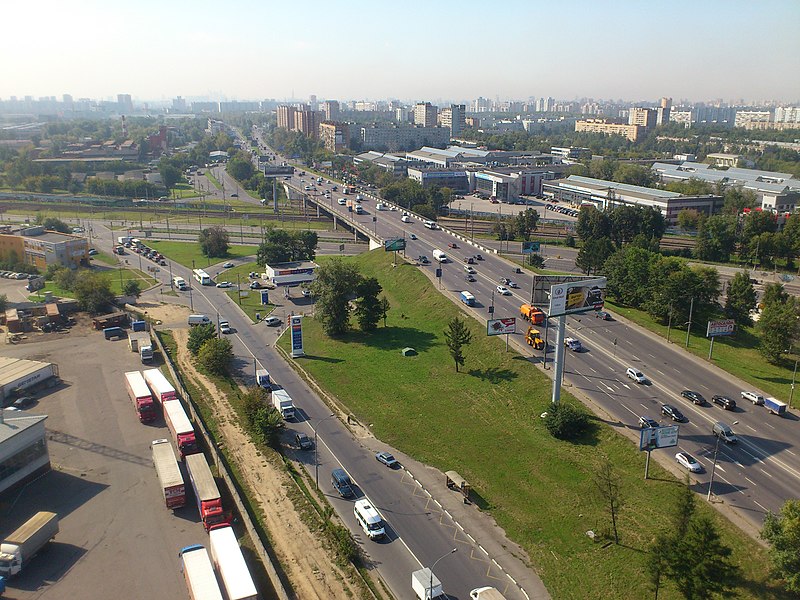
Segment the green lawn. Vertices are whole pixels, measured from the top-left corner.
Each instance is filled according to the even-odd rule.
[[[127,269],[111,268],[102,270],[108,280],[112,291],[116,295],[121,295],[124,284],[130,280],[136,280],[140,282],[140,289],[143,291],[158,282],[155,279],[147,274],[137,269]],[[54,296],[64,298],[74,298],[74,294],[71,291],[60,288],[52,281],[47,281],[43,289],[30,295],[29,299],[35,302],[43,300],[44,296],[44,292],[48,291],[52,292]]]
[[[170,241],[148,240],[148,245],[162,253],[165,256],[187,267],[192,268],[193,259],[195,263],[195,268],[204,268],[211,265],[238,258],[255,255],[255,246],[231,245],[228,251],[228,257],[223,259],[215,258],[210,259],[203,255],[198,242],[184,242]]]
[[[340,399],[363,423],[370,423],[377,437],[424,462],[443,470],[456,469],[474,486],[480,508],[490,512],[510,537],[524,547],[554,598],[652,598],[644,574],[645,549],[657,532],[668,527],[667,516],[681,484],[657,466],[651,465],[651,479],[643,481],[644,455],[600,420],[593,418],[593,431],[577,444],[555,440],[545,431],[539,415],[549,406],[551,382],[533,365],[513,352],[505,352],[505,340],[485,336],[485,327],[468,318],[474,339],[466,351],[467,362],[461,373],[456,374],[442,335],[447,320],[462,312],[450,300],[442,296],[415,267],[403,263],[391,269],[391,257],[380,250],[352,258],[366,276],[377,276],[391,305],[387,327],[368,335],[356,331],[336,342],[324,336],[318,323],[309,317],[304,320],[306,357],[298,361],[321,385]],[[770,589],[766,551],[698,499],[699,512],[713,519],[745,575],[737,591],[745,598],[788,598]],[[621,545],[590,542],[586,530],[605,531],[609,523],[590,480],[601,456],[608,456],[621,476],[625,503],[619,518]],[[677,592],[669,584],[658,596],[663,600],[678,598]],[[399,351],[408,345],[418,350],[418,356],[402,358]],[[288,337],[280,339],[288,351]],[[565,402],[576,402],[566,393]]]

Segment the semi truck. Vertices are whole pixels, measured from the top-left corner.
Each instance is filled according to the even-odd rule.
[[[286,420],[294,418],[295,411],[292,399],[286,390],[282,389],[272,390],[272,403],[274,407],[283,417]]]
[[[787,404],[772,397],[764,397],[764,407],[772,413],[777,415],[782,416],[786,413],[787,408]]]
[[[256,371],[256,381],[257,385],[271,391],[272,383],[268,370],[264,369],[260,369]]]
[[[162,490],[162,494],[167,508],[172,509],[184,506],[186,501],[185,484],[171,445],[167,439],[158,439],[151,442],[152,457]]]
[[[201,519],[206,530],[208,531],[214,528],[227,526],[230,524],[228,518],[223,509],[220,493],[205,457],[202,453],[185,456],[185,462],[194,493]]]
[[[139,354],[141,362],[144,363],[150,362],[153,358],[154,351],[151,338],[148,332],[143,331],[141,332],[133,332],[128,336],[130,350]]]
[[[163,406],[166,401],[178,399],[176,390],[159,369],[146,369],[142,374],[155,399]]]
[[[429,568],[424,568],[419,570],[412,572],[412,589],[420,600],[431,600],[443,595],[443,591],[442,584]]]
[[[2,366],[3,373],[0,379],[0,397],[3,407],[13,402],[14,397],[39,386],[53,386],[58,384],[58,368],[56,364],[8,357],[0,357],[0,366]]]
[[[43,511],[35,515],[5,539],[0,546],[0,574],[7,578],[20,572],[27,564],[46,544],[52,540],[59,531],[58,518],[55,513]]]
[[[258,594],[254,583],[243,556],[235,534],[232,528],[228,526],[215,529],[209,533],[209,543],[211,558],[220,576],[228,600],[257,600]]]
[[[164,418],[170,432],[172,439],[175,443],[182,460],[186,458],[186,456],[200,452],[197,442],[196,435],[192,424],[179,400],[175,399],[164,401],[163,406]]]
[[[128,394],[133,404],[140,421],[143,423],[152,422],[156,416],[154,401],[146,383],[140,371],[125,372],[125,381]]]
[[[222,600],[222,594],[214,572],[213,566],[206,550],[202,545],[191,545],[181,549],[179,553],[182,563],[182,570],[191,600]]]
[[[531,321],[535,325],[540,325],[544,323],[545,314],[542,310],[529,304],[523,304],[520,308],[520,315],[525,319]]]

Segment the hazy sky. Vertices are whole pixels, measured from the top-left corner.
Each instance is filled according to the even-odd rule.
[[[465,100],[479,97],[511,99],[546,96],[569,100],[582,97],[654,100],[662,96],[693,99],[800,101],[800,0],[673,0],[657,2],[646,0],[447,1],[276,0],[9,0],[2,9],[3,31],[0,37],[0,98],[29,95],[107,98],[129,92],[137,100],[206,96],[217,99],[307,98],[309,94],[335,99]]]

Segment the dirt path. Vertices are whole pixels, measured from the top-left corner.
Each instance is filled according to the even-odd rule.
[[[351,579],[351,574],[343,571],[332,563],[328,552],[323,548],[319,536],[310,530],[301,519],[292,502],[286,495],[287,486],[295,486],[287,473],[266,461],[233,419],[220,417],[219,428],[230,457],[237,465],[251,492],[260,504],[264,523],[274,546],[274,551],[287,575],[298,598],[305,599],[349,599],[363,597],[362,587]],[[234,414],[224,395],[204,376],[193,367],[186,344],[189,331],[177,328],[172,330],[178,349],[178,361],[183,371],[208,391],[207,401],[214,405],[215,414],[219,416]],[[154,310],[165,324],[175,321],[175,313],[179,311],[184,324],[186,310],[168,306]]]

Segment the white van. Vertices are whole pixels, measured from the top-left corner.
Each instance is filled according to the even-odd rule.
[[[355,502],[354,507],[354,515],[356,519],[361,526],[365,534],[371,539],[377,539],[385,536],[385,530],[383,521],[377,510],[364,498]]]
[[[435,260],[436,260],[440,263],[446,263],[448,259],[447,255],[442,251],[439,249],[434,249],[432,253],[433,256]]]
[[[429,229],[433,230],[437,230],[438,229],[438,225],[433,221],[428,220],[424,222],[424,226]]]
[[[180,291],[184,291],[189,289],[188,283],[181,277],[177,276],[173,278],[173,283],[174,287]]]
[[[208,316],[201,314],[192,314],[194,315],[189,315],[188,320],[188,326],[194,326],[203,325],[211,323],[211,322]]]

